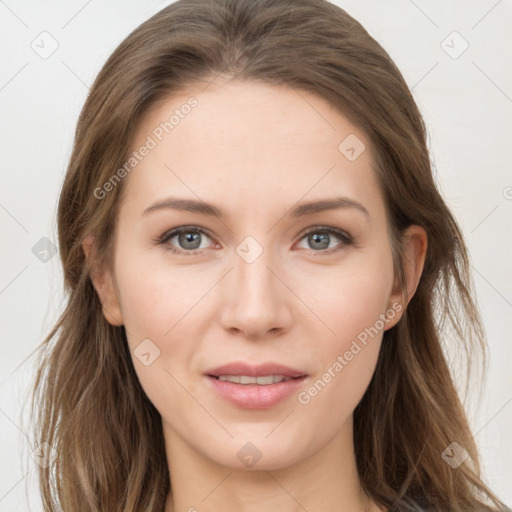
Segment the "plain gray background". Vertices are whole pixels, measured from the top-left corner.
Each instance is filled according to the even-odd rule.
[[[45,237],[57,245],[55,218],[58,195],[71,149],[74,127],[90,85],[107,57],[130,31],[170,2],[100,0],[46,1],[0,0],[0,112],[1,126],[0,227],[2,236],[0,278],[1,346],[0,377],[0,511],[41,510],[31,452],[34,447],[27,430],[28,420],[20,415],[34,374],[33,358],[21,364],[50,328],[64,303],[59,255],[41,256]],[[335,2],[349,12],[384,46],[401,70],[412,91],[427,124],[431,151],[441,191],[462,227],[470,252],[475,288],[489,340],[490,358],[487,383],[480,403],[470,400],[468,412],[480,451],[485,478],[498,495],[510,505],[512,501],[512,380],[511,376],[512,260],[512,81],[511,0],[436,1],[416,0],[368,1],[342,0]]]

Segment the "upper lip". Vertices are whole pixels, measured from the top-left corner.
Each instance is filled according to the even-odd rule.
[[[254,366],[243,362],[232,362],[206,371],[204,374],[217,377],[223,375],[240,375],[256,377],[275,375],[281,375],[287,377],[294,378],[307,375],[302,371],[276,363],[270,362]]]

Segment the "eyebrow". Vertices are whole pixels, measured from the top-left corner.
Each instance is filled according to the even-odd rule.
[[[223,220],[226,216],[220,208],[214,205],[202,201],[172,197],[158,201],[150,206],[143,212],[143,216],[164,209],[172,209],[199,214],[213,216]],[[334,198],[314,201],[299,204],[291,209],[289,213],[294,217],[301,217],[329,210],[352,208],[357,210],[369,217],[369,212],[363,205],[356,201],[345,197]]]

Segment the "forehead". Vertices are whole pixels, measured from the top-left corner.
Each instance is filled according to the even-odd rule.
[[[231,81],[217,79],[210,83],[193,85],[155,104],[147,113],[136,131],[131,150],[140,153],[143,146],[150,147],[129,174],[126,197],[133,202],[143,203],[178,193],[188,197],[204,197],[218,204],[233,202],[243,209],[253,203],[261,208],[273,201],[292,203],[300,200],[343,194],[375,202],[379,197],[369,139],[337,110],[333,109],[325,100],[306,91],[248,81]]]

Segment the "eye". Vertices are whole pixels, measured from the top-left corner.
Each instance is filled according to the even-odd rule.
[[[202,249],[206,248],[207,246],[202,245],[202,237],[210,238],[204,229],[193,226],[181,226],[183,227],[176,228],[163,234],[156,242],[159,244],[164,245],[167,250],[185,255],[195,255],[200,253]],[[173,239],[177,239],[174,244],[171,243]],[[179,247],[176,249],[176,244]]]
[[[319,253],[319,255],[333,253],[341,250],[345,247],[353,244],[354,242],[353,238],[346,232],[342,230],[328,226],[318,226],[312,229],[311,229],[304,234],[301,239],[302,240],[306,239],[306,241],[311,248],[316,249],[312,252]],[[342,242],[333,247],[329,247],[333,237],[336,238]]]

